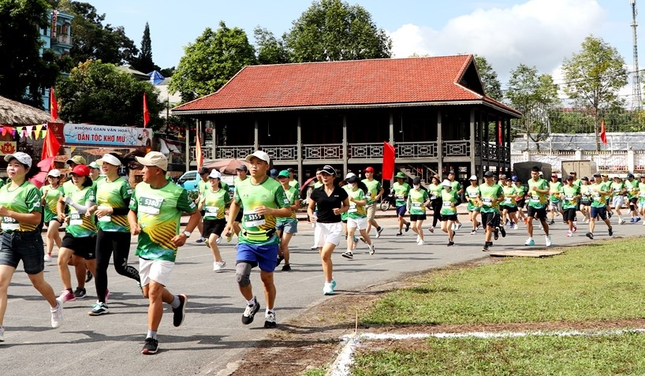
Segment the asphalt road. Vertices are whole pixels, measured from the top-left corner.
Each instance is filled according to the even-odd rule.
[[[88,298],[65,303],[63,325],[56,330],[49,327],[49,307],[32,286],[20,266],[10,285],[8,307],[4,321],[6,342],[0,344],[1,375],[164,375],[227,374],[237,360],[272,330],[263,328],[265,303],[257,269],[251,274],[254,290],[262,307],[254,322],[246,327],[240,322],[245,303],[238,291],[234,276],[235,249],[233,243],[225,243],[220,247],[228,266],[223,273],[212,272],[212,257],[207,247],[193,243],[198,236],[194,234],[186,245],[180,249],[177,263],[168,287],[172,293],[188,294],[187,316],[183,325],[176,329],[172,324],[172,314],[167,306],[159,331],[160,352],[153,356],[140,355],[147,326],[147,300],[142,297],[136,283],[110,270],[110,314],[91,318],[87,313],[95,299],[93,282],[88,285]],[[407,274],[485,257],[481,250],[484,234],[470,235],[466,226],[457,233],[455,246],[446,248],[447,236],[442,233],[426,234],[427,245],[417,246],[413,231],[395,237],[396,219],[380,218],[385,230],[381,239],[375,239],[376,254],[369,256],[365,245],[360,244],[353,260],[343,259],[338,248],[333,257],[338,294],[359,291],[367,286],[402,278]],[[331,297],[322,296],[323,277],[317,251],[309,250],[314,238],[310,224],[300,221],[298,234],[291,242],[293,271],[287,272],[277,271],[275,277],[278,294],[276,304],[278,324],[302,314],[305,309]],[[567,238],[565,226],[558,222],[552,230],[554,246],[589,242],[582,229],[571,238]],[[510,230],[508,236],[496,243],[493,249],[525,249],[526,229]],[[629,223],[621,226],[615,225],[615,237],[643,235],[645,226]],[[59,292],[62,288],[54,259],[46,268],[46,280]],[[596,239],[608,238],[604,223],[597,226]],[[537,248],[545,246],[542,232],[536,229],[536,236]],[[135,245],[133,238],[130,263],[138,267],[138,260],[133,256]]]

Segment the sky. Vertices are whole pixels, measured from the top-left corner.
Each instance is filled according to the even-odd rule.
[[[392,40],[394,58],[408,57],[413,54],[435,56],[473,53],[485,57],[496,72],[504,89],[512,70],[520,64],[536,67],[540,73],[553,74],[556,83],[562,83],[562,77],[559,69],[563,61],[580,51],[582,41],[589,35],[600,38],[617,49],[624,59],[629,71],[633,71],[632,8],[629,0],[362,0],[344,0],[349,4],[362,6],[370,13],[376,26],[387,31]],[[99,14],[106,13],[106,22],[114,26],[123,26],[127,35],[139,48],[146,21],[150,27],[154,63],[163,68],[177,66],[184,52],[183,47],[193,42],[208,27],[216,30],[221,20],[230,28],[238,27],[246,31],[250,42],[254,45],[253,30],[258,26],[268,29],[277,37],[281,37],[313,2],[306,0],[242,0],[234,1],[212,0],[190,0],[183,2],[163,2],[147,0],[85,0],[95,6]],[[640,40],[645,40],[645,31],[639,26]],[[630,88],[625,88],[622,93],[626,96],[632,93]],[[640,5],[645,13],[645,0]],[[645,56],[645,47],[639,54]],[[639,57],[639,69],[643,67]]]

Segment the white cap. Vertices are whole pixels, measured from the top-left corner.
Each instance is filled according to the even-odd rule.
[[[357,176],[354,173],[350,172],[346,174],[345,179],[346,180],[350,178],[350,177]]]
[[[29,169],[32,165],[32,160],[31,156],[23,152],[16,152],[12,154],[5,155],[4,159],[6,162],[10,162],[13,158],[14,159],[18,160],[21,164],[26,165]]]
[[[252,154],[246,156],[245,160],[249,162],[250,162],[252,157],[255,157],[266,162],[266,163],[270,163],[270,158],[268,154],[266,152],[258,150],[259,151],[256,151]]]
[[[152,151],[147,153],[145,157],[135,157],[137,162],[144,166],[151,167],[157,167],[164,171],[168,171],[168,161],[166,157],[160,152],[156,151]]]
[[[472,175],[469,179],[471,181],[477,181],[478,179],[476,175]]]
[[[57,169],[53,169],[49,171],[47,175],[49,178],[49,176],[57,178],[61,176],[61,172]]]
[[[446,187],[450,187],[452,188],[451,182],[450,181],[446,179],[447,180],[444,180],[441,184]]]
[[[221,179],[221,173],[215,169],[213,169],[210,173],[208,177],[209,179],[211,178],[215,179],[213,178]]]
[[[95,162],[99,165],[102,165],[104,162],[114,166],[120,166],[121,164],[120,160],[116,157],[114,155],[108,154],[104,154],[101,159],[99,159]]]

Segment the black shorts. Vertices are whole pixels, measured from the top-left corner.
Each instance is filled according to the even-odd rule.
[[[441,215],[441,221],[457,221],[458,217],[457,218],[457,214],[452,214],[454,215]]]
[[[481,221],[484,226],[489,226],[493,228],[495,228],[499,226],[500,220],[500,215],[497,213],[493,212],[490,212],[486,213],[481,213]]]
[[[563,216],[563,220],[566,222],[570,221],[574,221],[576,217],[576,208],[567,208],[569,209],[564,209]]]
[[[237,215],[234,221],[237,222],[241,223],[242,221],[243,215],[243,211],[241,207],[240,210],[239,210]]]
[[[410,217],[410,221],[413,221],[426,220],[426,214],[414,214],[416,215],[411,214]]]
[[[527,211],[527,215],[528,217],[537,219],[542,221],[546,220],[546,207],[545,207],[538,209],[533,207],[529,205]]]
[[[520,199],[522,200],[517,200],[516,203],[517,207],[520,208],[524,208],[525,204],[525,199]]]
[[[87,260],[92,260],[96,258],[95,250],[96,248],[96,236],[86,237],[74,237],[70,234],[66,234],[63,238],[61,247],[67,248],[72,250],[75,255],[83,258]]]
[[[516,206],[512,206],[500,205],[500,210],[507,210],[508,213],[514,213],[518,211],[518,208]]]
[[[226,219],[217,219],[213,220],[205,219],[203,221],[203,238],[209,238],[212,233],[220,237],[226,225]]]

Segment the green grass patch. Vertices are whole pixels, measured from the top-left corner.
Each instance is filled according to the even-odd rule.
[[[490,375],[627,375],[645,374],[645,334],[626,334],[588,337],[565,337],[547,336],[495,339],[428,339],[414,351],[403,348],[399,349],[370,351],[366,349],[360,351],[351,370],[353,376],[366,375]]]
[[[585,246],[567,249],[565,254],[547,258],[509,258],[499,263],[471,268],[439,270],[421,277],[418,287],[387,293],[361,320],[361,324],[462,324],[608,320],[642,318],[645,312],[645,255],[642,237],[598,242]]]

